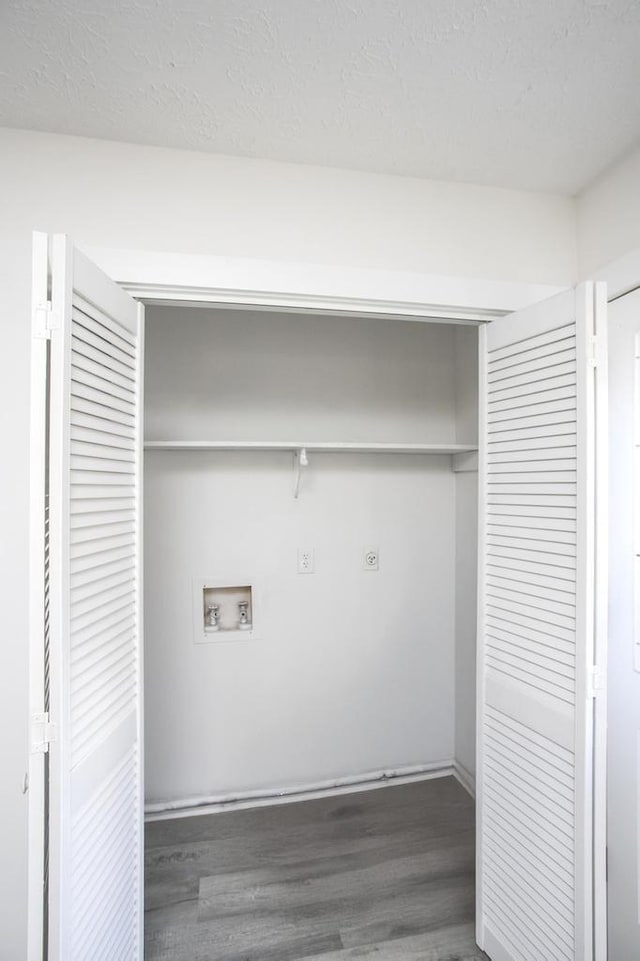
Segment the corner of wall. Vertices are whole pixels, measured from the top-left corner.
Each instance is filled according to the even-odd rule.
[[[578,276],[580,280],[592,278],[594,273],[604,266],[621,258],[630,251],[640,247],[640,145],[636,147],[603,172],[576,196],[576,233],[578,260]]]

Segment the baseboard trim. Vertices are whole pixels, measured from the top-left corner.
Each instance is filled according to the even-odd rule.
[[[250,791],[229,795],[213,795],[150,803],[145,806],[145,820],[149,822],[161,820],[288,803],[330,796],[336,796],[418,781],[449,776],[455,776],[468,791],[468,786],[456,771],[456,762],[452,759],[422,765],[377,771],[326,781],[265,791]]]
[[[475,788],[475,776],[468,771],[468,769],[457,761],[453,761],[453,775],[471,796],[474,800],[476,793]]]

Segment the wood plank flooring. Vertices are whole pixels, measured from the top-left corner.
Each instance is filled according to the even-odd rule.
[[[150,823],[146,829],[146,961],[387,961],[475,961],[486,958],[474,942],[474,813],[472,800],[453,778],[443,778],[331,798]]]

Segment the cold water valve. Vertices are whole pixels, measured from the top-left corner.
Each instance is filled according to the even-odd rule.
[[[238,612],[239,616],[238,627],[241,630],[250,630],[252,626],[249,620],[248,608],[249,606],[247,601],[242,601],[238,603]]]

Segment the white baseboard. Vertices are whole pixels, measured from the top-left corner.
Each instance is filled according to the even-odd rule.
[[[458,761],[453,761],[453,775],[458,781],[467,791],[475,800],[475,776],[469,772],[467,768]]]
[[[213,795],[150,803],[145,806],[145,821],[152,821],[273,805],[353,793],[406,783],[454,775],[466,789],[471,790],[457,771],[456,762],[452,759],[422,765],[378,771],[327,781],[263,791],[238,792],[232,795]]]

